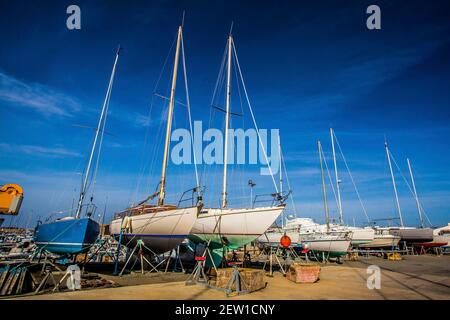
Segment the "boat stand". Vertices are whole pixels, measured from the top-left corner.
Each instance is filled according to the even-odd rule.
[[[267,276],[273,277],[273,273],[274,257],[276,262],[280,268],[281,271],[284,276],[286,275],[286,270],[285,270],[283,265],[284,265],[280,260],[278,256],[278,250],[279,248],[277,247],[275,252],[274,253],[274,249],[271,245],[270,248],[270,250],[268,260],[266,259],[263,266],[263,270],[265,270],[267,263],[269,263],[269,275]]]
[[[164,259],[155,266],[144,256],[144,248],[152,254],[156,256],[156,254],[150,249],[146,246],[145,245],[141,239],[139,239],[136,244],[129,256],[124,266],[119,274],[119,277],[121,277],[127,266],[132,258],[135,251],[138,250],[137,256],[140,261],[141,267],[141,274],[144,274],[144,260],[151,268],[152,269],[148,272],[152,272],[154,269],[156,272],[160,272],[156,269],[167,259]],[[132,269],[133,269],[137,261],[137,259],[136,259],[133,264],[131,268]]]
[[[181,268],[181,272],[185,273],[185,270],[181,259],[179,253],[179,246],[176,247],[178,248],[172,250],[167,259],[166,265],[164,273],[167,273],[171,259],[171,255],[174,254],[175,254],[173,270],[171,271],[176,272],[178,264],[179,263]]]
[[[92,252],[87,252],[85,258],[84,262],[82,264],[83,269],[86,264],[93,260],[94,257],[98,260],[97,256],[100,251],[100,250],[104,249],[105,251],[105,255],[110,257],[114,263],[115,262],[116,262],[117,255],[112,254],[108,252],[108,250],[111,246],[107,239],[102,238],[97,245],[98,246],[96,250]],[[98,261],[101,262],[103,261]]]
[[[209,248],[210,242],[209,240],[208,243],[202,255],[203,256],[196,256],[195,258],[196,264],[193,271],[185,283],[187,285],[191,285],[199,283],[202,284],[210,286],[208,280],[208,279],[204,271],[206,259],[207,254],[216,273],[216,275],[218,271]]]
[[[45,286],[49,281],[50,279],[52,282],[54,287],[53,290],[57,289],[58,285],[56,281],[50,268],[47,268],[44,273],[45,275],[34,292],[33,294],[35,295],[41,292],[41,290],[45,288]]]
[[[37,262],[38,264],[42,264],[41,274],[44,274],[47,267],[47,265],[49,265],[57,270],[61,272],[63,272],[63,270],[56,265],[52,260],[48,258],[48,252],[44,250],[46,249],[43,249],[39,250],[29,258],[29,262],[32,263],[33,259],[37,256],[38,256]],[[41,261],[43,255],[45,260]]]
[[[186,281],[184,285],[193,285],[198,284],[209,285],[208,283],[208,279],[204,271],[204,264],[206,260],[206,256],[197,256],[196,258],[195,256],[196,264],[196,265],[193,271]]]
[[[238,266],[242,264],[241,262],[229,262],[228,264],[233,267],[233,271],[229,281],[225,289],[225,290],[227,297],[233,294],[233,295],[237,295],[246,294],[250,293],[250,290],[248,290],[248,286],[243,279],[238,268]],[[233,285],[235,289],[233,291]],[[244,286],[247,289],[243,289]]]

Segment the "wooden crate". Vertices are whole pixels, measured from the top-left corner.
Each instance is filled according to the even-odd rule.
[[[242,279],[241,284],[241,289],[250,291],[254,291],[262,289],[266,286],[264,275],[264,270],[260,270],[248,268],[238,268]],[[233,272],[233,268],[225,268],[221,269],[218,269],[217,274],[216,282],[216,286],[220,288],[226,288],[229,282]],[[235,289],[235,286],[233,285],[232,289]]]
[[[321,269],[319,265],[314,264],[294,263],[290,265],[290,266],[288,271],[286,275],[287,279],[296,283],[313,283],[319,280],[320,272]]]

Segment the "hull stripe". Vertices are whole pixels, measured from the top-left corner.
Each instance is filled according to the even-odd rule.
[[[123,236],[142,237],[148,237],[167,238],[187,238],[187,235],[180,235],[176,234],[172,235],[158,234],[125,234],[124,232]],[[119,234],[114,234],[114,236],[119,236]]]
[[[91,245],[91,243],[75,243],[57,242],[36,242],[36,244],[41,245],[63,245],[74,246],[87,245]]]

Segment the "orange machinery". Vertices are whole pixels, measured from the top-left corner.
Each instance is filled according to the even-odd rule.
[[[23,191],[22,187],[16,184],[6,184],[0,188],[0,214],[11,215],[18,215],[22,202],[23,198]]]

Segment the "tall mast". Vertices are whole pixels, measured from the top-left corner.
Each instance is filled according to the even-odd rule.
[[[281,147],[280,136],[278,136],[278,140],[279,156],[279,169],[280,173],[279,174],[280,190],[280,194],[282,193],[283,189],[283,184],[282,167],[282,156]]]
[[[229,125],[230,105],[231,87],[230,89],[231,73],[231,65],[232,43],[232,37],[230,33],[228,40],[228,52],[227,75],[227,82],[226,105],[225,128],[224,159],[223,179],[222,198],[222,208],[225,208],[227,205],[227,167],[228,145],[228,137]]]
[[[341,198],[340,187],[340,182],[338,174],[337,164],[336,157],[334,141],[334,135],[333,130],[334,129],[330,128],[330,132],[332,145],[332,149],[334,166],[335,175],[337,192],[338,200],[338,206],[340,221],[341,224],[343,224],[343,214]]]
[[[107,90],[103,104],[100,116],[93,141],[89,158],[88,162],[84,176],[80,192],[79,199],[77,206],[76,215],[76,219],[80,218],[81,213],[84,199],[87,187],[90,171],[91,166],[97,143],[98,138],[102,125],[103,120],[106,116],[105,111],[107,107],[111,93],[115,72],[121,48],[120,49],[120,45],[117,51],[115,59]]]
[[[317,143],[318,147],[320,162],[321,173],[322,179],[322,185],[323,195],[325,214],[325,219],[327,228],[327,232],[329,232],[330,227],[329,226],[329,215],[328,211],[326,193],[325,183],[325,179],[323,167],[322,161],[323,163],[322,156],[322,149],[321,144],[319,139]]]
[[[422,214],[422,212],[419,200],[416,189],[415,184],[415,183],[409,158],[407,158],[407,162],[411,179],[413,188],[414,194],[419,215],[421,227],[423,228],[424,226],[424,222]]]
[[[400,220],[400,223],[402,227],[404,226],[403,221],[400,205],[397,192],[395,180],[391,163],[390,156],[390,150],[389,152],[387,141],[385,141],[385,146],[387,157],[389,167],[392,181],[394,192],[395,195],[397,208]]]
[[[280,137],[278,134],[278,139],[279,157],[279,169],[280,173],[279,173],[280,191],[280,195],[282,194],[283,190],[283,183],[282,166],[282,157],[281,146]],[[282,226],[284,229],[284,211],[283,209],[282,216]]]
[[[174,105],[175,91],[176,87],[178,66],[180,46],[181,39],[182,33],[182,26],[179,26],[178,31],[177,42],[174,63],[172,79],[172,83],[169,104],[168,116],[166,132],[165,144],[160,184],[160,191],[158,201],[158,206],[162,206],[164,203],[166,183],[166,171],[168,162],[168,158],[170,143],[170,139],[172,123]]]

